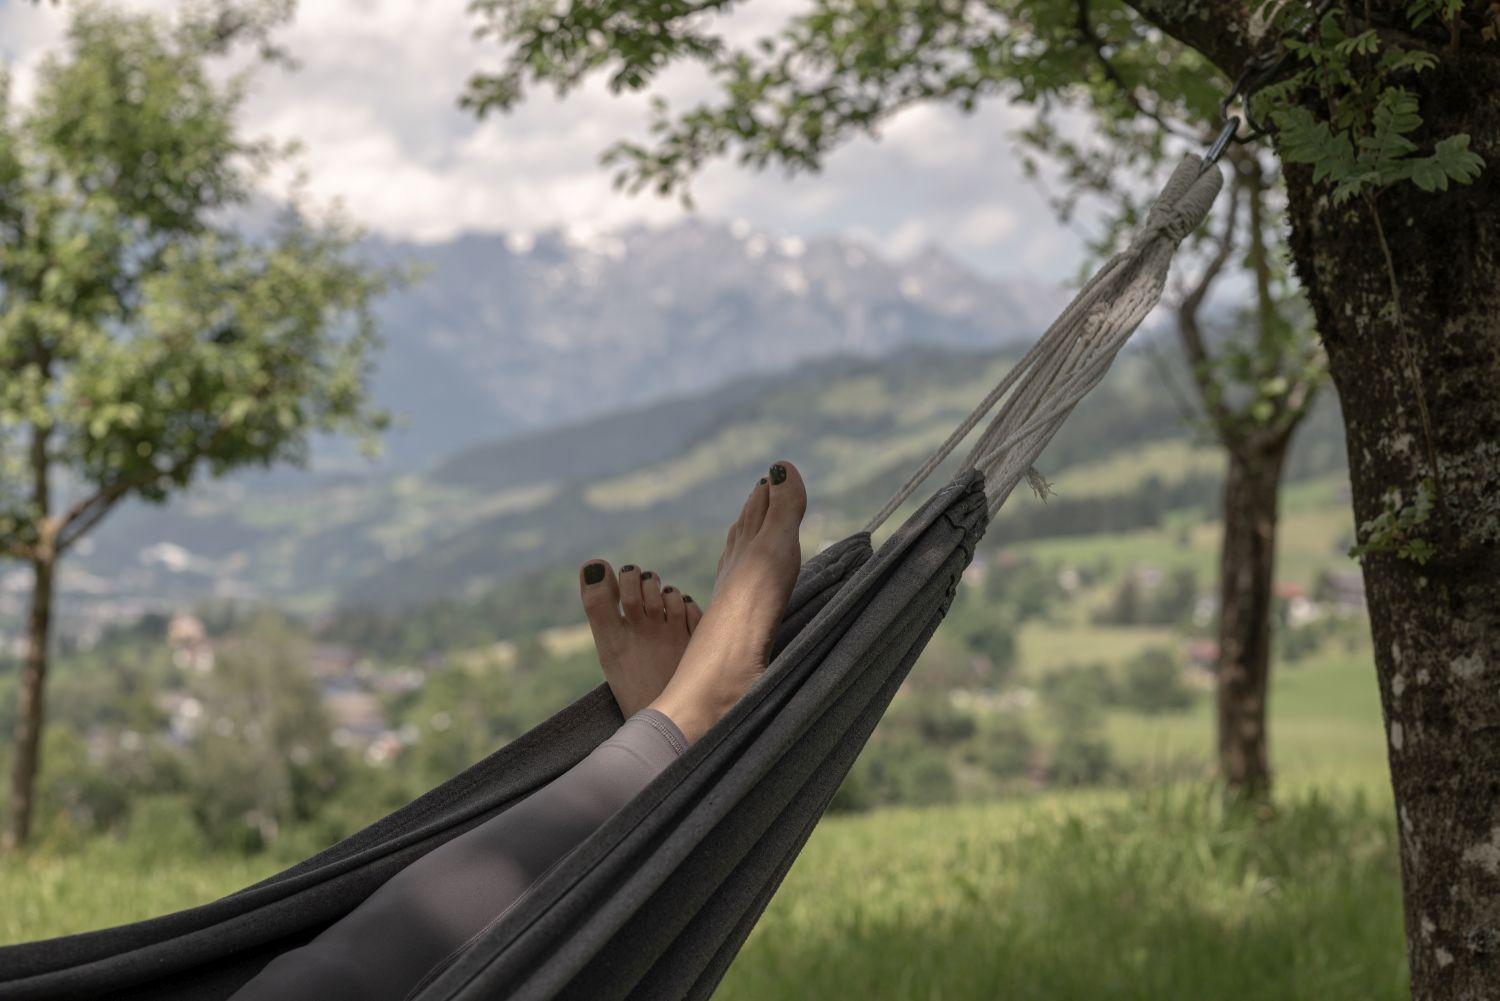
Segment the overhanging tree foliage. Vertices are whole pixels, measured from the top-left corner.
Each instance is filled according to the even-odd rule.
[[[71,19],[65,53],[44,63],[31,105],[18,109],[0,80],[0,557],[25,561],[34,575],[5,844],[25,843],[32,826],[56,575],[60,559],[127,497],[158,503],[204,474],[217,476],[239,467],[301,460],[312,431],[376,432],[385,420],[367,401],[365,385],[375,333],[368,307],[387,279],[355,259],[348,229],[288,214],[266,238],[248,239],[231,226],[229,213],[249,199],[255,175],[280,153],[237,136],[234,120],[245,77],[217,83],[206,63],[242,41],[260,42],[285,11],[276,7],[223,8],[206,18],[162,19],[86,6]]]
[[[648,142],[622,142],[607,154],[626,186],[674,192],[711,158],[731,155],[748,165],[813,170],[840,143],[916,102],[942,102],[966,108],[991,95],[1043,105],[1095,101],[1102,92],[1137,111],[1131,120],[1166,143],[1159,103],[1191,93],[1222,92],[1250,61],[1285,46],[1292,58],[1255,101],[1257,117],[1276,121],[1296,274],[1310,301],[1346,422],[1352,482],[1401,834],[1409,958],[1417,997],[1482,996],[1493,987],[1500,949],[1500,641],[1500,238],[1500,102],[1500,10],[1489,0],[1394,0],[1266,5],[1248,0],[816,0],[758,47],[737,49],[722,38],[713,17],[732,6],[727,0],[673,0],[645,5],[616,0],[476,0],[482,30],[500,39],[507,54],[500,71],[476,76],[465,100],[479,112],[512,106],[533,81],[567,90],[597,71],[617,89],[643,89],[672,62],[697,61],[718,83],[718,99],[676,114],[660,101]],[[1191,49],[1183,59],[1157,59],[1166,36]]]

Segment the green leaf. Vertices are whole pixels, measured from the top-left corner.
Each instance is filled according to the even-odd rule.
[[[1486,163],[1482,157],[1469,149],[1470,137],[1466,134],[1458,134],[1439,141],[1436,145],[1433,158],[1442,168],[1446,175],[1457,183],[1468,184],[1477,178]]]

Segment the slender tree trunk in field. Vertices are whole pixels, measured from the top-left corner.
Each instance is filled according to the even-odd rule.
[[[1218,751],[1221,777],[1233,792],[1253,800],[1269,792],[1271,779],[1266,718],[1272,635],[1271,623],[1279,488],[1287,447],[1287,437],[1277,435],[1263,445],[1246,443],[1230,450],[1223,505],[1224,529],[1221,554],[1218,679]]]
[[[1500,98],[1500,45],[1442,53],[1437,67],[1419,77],[1422,113],[1434,136],[1466,131],[1487,165],[1474,183],[1429,196],[1406,184],[1386,191],[1372,205],[1358,200],[1336,207],[1304,167],[1287,170],[1296,264],[1313,303],[1344,414],[1356,524],[1363,525],[1390,509],[1394,492],[1408,505],[1427,476],[1437,481],[1432,511],[1414,530],[1436,550],[1424,565],[1389,550],[1370,554],[1363,563],[1400,836],[1406,931],[1414,997],[1420,999],[1494,998],[1500,990]],[[1399,311],[1391,309],[1390,269],[1399,288]]]
[[[27,648],[19,692],[18,723],[7,824],[2,843],[6,849],[20,848],[29,839],[35,804],[35,786],[40,764],[40,744],[44,718],[44,697],[51,626],[51,607],[54,589],[55,560],[50,558],[33,560],[34,586],[27,628]]]
[[[27,648],[18,696],[18,718],[7,826],[0,836],[0,849],[16,850],[29,840],[35,804],[35,785],[40,762],[40,747],[44,716],[44,699],[51,629],[51,616],[58,551],[55,524],[51,517],[51,495],[49,475],[48,427],[35,426],[31,441],[32,502],[35,508],[39,536],[30,546],[30,557],[34,578],[31,604],[27,626]]]
[[[1277,302],[1265,202],[1271,188],[1258,153],[1231,154],[1232,177],[1215,250],[1195,285],[1177,306],[1178,330],[1205,412],[1229,460],[1222,507],[1223,531],[1219,585],[1217,720],[1219,775],[1234,796],[1251,802],[1265,798],[1271,785],[1266,717],[1271,660],[1272,610],[1280,480],[1289,443],[1322,383],[1310,360],[1311,341],[1298,342],[1296,321],[1284,320]],[[1198,318],[1207,294],[1236,251],[1240,240],[1253,280],[1254,306],[1237,338],[1249,340],[1241,346],[1253,361],[1254,375],[1233,377],[1213,356]],[[1247,401],[1231,403],[1248,382],[1255,394]],[[1242,236],[1238,219],[1242,203],[1249,209]],[[1280,382],[1279,391],[1263,388]]]

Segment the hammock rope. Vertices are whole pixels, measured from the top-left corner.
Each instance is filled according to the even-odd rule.
[[[1139,232],[1125,250],[1108,260],[1080,291],[1025,356],[1013,366],[864,527],[874,533],[898,510],[990,412],[999,408],[959,470],[977,469],[983,473],[992,518],[1022,478],[1041,479],[1032,465],[1080,401],[1101,381],[1121,348],[1159,300],[1177,245],[1202,222],[1222,186],[1222,174],[1207,161],[1189,155],[1178,165]]]

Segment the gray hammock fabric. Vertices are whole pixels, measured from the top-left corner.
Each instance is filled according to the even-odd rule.
[[[863,531],[818,553],[802,569],[765,675],[718,724],[533,887],[463,953],[413,991],[411,1001],[495,1001],[499,999],[709,998],[947,609],[989,519],[1031,466],[1076,403],[1102,378],[1117,351],[1159,298],[1174,248],[1203,219],[1222,181],[1190,156],[1177,169],[1131,247],[1104,266],[1030,352]],[[225,1000],[273,957],[315,937],[408,863],[506,808],[580,761],[623,722],[608,688],[602,685],[504,748],[389,816],[291,869],[214,903],[134,924],[0,949],[0,1001],[55,999]],[[1004,397],[1003,404],[955,475],[875,550],[870,537]]]

